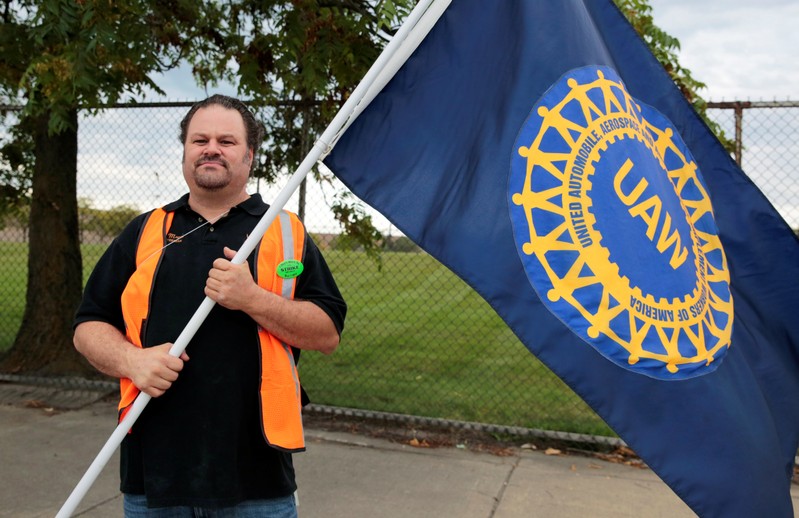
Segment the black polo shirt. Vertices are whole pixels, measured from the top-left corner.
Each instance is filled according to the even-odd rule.
[[[244,500],[286,496],[297,490],[291,455],[269,447],[262,436],[258,395],[260,364],[256,323],[244,313],[215,305],[185,350],[190,357],[178,379],[164,395],[150,402],[121,445],[121,491],[147,495],[149,506],[229,506]],[[223,256],[223,246],[237,250],[268,208],[257,194],[231,210],[228,215],[211,225],[188,207],[188,194],[164,208],[175,213],[169,233],[182,237],[165,248],[156,278],[144,340],[145,347],[175,341],[204,299],[205,281],[215,259]],[[113,242],[98,263],[88,281],[74,324],[96,320],[110,323],[125,333],[119,297],[135,267],[135,247],[146,215],[134,219]],[[297,279],[295,298],[314,302],[330,316],[340,334],[347,309],[327,264],[309,236],[306,240],[303,272]]]

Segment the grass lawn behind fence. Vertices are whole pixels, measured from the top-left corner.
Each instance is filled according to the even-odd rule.
[[[325,251],[325,256],[349,305],[348,315],[340,348],[331,356],[305,352],[300,363],[301,378],[314,403],[424,416],[612,436],[608,427],[562,382],[535,358],[517,339],[490,307],[466,284],[428,255],[411,253],[384,253],[382,269],[358,252]],[[0,352],[10,347],[21,320],[25,302],[27,248],[24,244],[0,243]],[[106,245],[87,245],[82,248],[86,278]]]
[[[7,350],[12,344],[20,325],[24,313],[27,278],[27,257],[28,249],[25,244],[4,242],[0,241],[0,352]]]
[[[571,390],[529,352],[483,299],[465,283],[427,254],[386,253],[381,271],[361,254],[326,251],[325,256],[350,307],[341,344],[333,355],[305,354],[300,363],[301,378],[312,399],[316,403],[508,425],[609,435],[611,431]]]

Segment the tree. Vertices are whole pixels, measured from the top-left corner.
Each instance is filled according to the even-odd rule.
[[[82,272],[76,191],[78,110],[96,111],[107,105],[122,101],[124,95],[143,93],[145,86],[159,91],[148,75],[177,65],[196,39],[212,37],[217,13],[213,6],[195,2],[127,0],[113,2],[106,0],[21,0],[5,2],[0,29],[0,53],[5,58],[0,66],[0,101],[5,104],[19,103],[24,106],[13,134],[19,138],[4,148],[24,158],[24,137],[32,139],[32,163],[21,158],[15,164],[5,152],[6,163],[22,177],[28,173],[30,182],[29,256],[26,306],[21,327],[12,347],[0,362],[0,371],[46,374],[85,374],[93,371],[74,350],[71,343],[72,318],[82,292]]]
[[[87,233],[104,238],[113,238],[120,234],[127,224],[142,211],[137,207],[125,204],[116,206],[108,210],[94,208],[90,199],[82,198],[78,198],[78,205],[81,236],[81,241],[85,241],[84,237]]]

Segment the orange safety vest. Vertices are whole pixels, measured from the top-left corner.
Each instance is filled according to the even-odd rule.
[[[261,365],[260,412],[264,437],[270,446],[289,452],[303,451],[305,447],[301,415],[301,391],[298,373],[291,347],[281,342],[266,330],[258,326]],[[127,283],[121,298],[122,311],[128,340],[138,347],[142,347],[143,330],[148,319],[152,287],[167,241],[167,233],[171,225],[173,214],[162,209],[156,209],[147,216],[137,244],[136,257],[137,268]],[[298,217],[292,213],[281,211],[278,217],[268,228],[254,252],[257,256],[254,278],[261,288],[293,300],[296,282],[296,278],[282,278],[276,274],[279,265],[287,260],[304,258],[305,230]],[[120,421],[140,391],[127,377],[120,380],[121,399],[119,405]]]

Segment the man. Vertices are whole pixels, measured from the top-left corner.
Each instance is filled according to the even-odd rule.
[[[174,202],[135,218],[114,241],[93,270],[75,321],[74,345],[99,371],[121,379],[123,414],[140,390],[154,397],[121,445],[121,487],[127,516],[295,516],[295,479],[290,452],[304,450],[300,413],[301,390],[295,366],[301,348],[331,353],[338,345],[347,307],[323,258],[295,215],[283,212],[271,226],[247,262],[235,266],[230,260],[268,208],[258,194],[248,195],[246,188],[263,128],[240,100],[216,95],[194,105],[182,121],[183,173],[190,193]],[[217,303],[180,357],[171,356],[167,351],[206,296]]]

